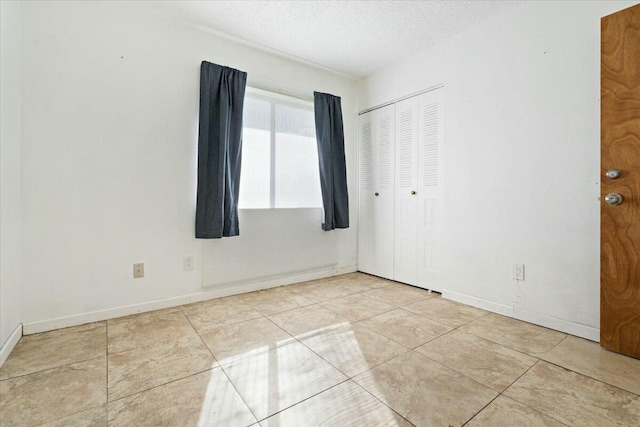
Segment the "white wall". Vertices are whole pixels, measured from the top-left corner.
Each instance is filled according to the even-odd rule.
[[[12,333],[18,328],[21,320],[21,209],[20,160],[21,138],[21,107],[20,40],[21,6],[19,2],[2,1],[0,5],[0,46],[0,131],[0,263],[0,346],[3,350],[0,354],[0,366],[17,338],[19,331],[12,337]]]
[[[219,246],[223,242],[195,240],[194,236],[199,74],[200,61],[205,60],[248,71],[250,83],[311,97],[313,89],[342,95],[353,218],[357,217],[356,136],[356,83],[347,78],[231,42],[165,15],[162,9],[147,2],[24,2],[23,7],[23,201],[24,259],[23,282],[25,332],[31,332],[211,296],[203,293],[202,257],[204,245]],[[351,229],[330,232],[337,258],[336,268],[348,268],[356,265],[356,221]],[[270,226],[265,218],[243,215],[245,229]],[[215,252],[221,275],[232,261],[224,251]],[[145,262],[145,278],[132,280],[132,263]],[[183,271],[182,255],[196,255],[196,270]],[[244,259],[245,269],[252,270],[252,259]],[[250,248],[256,242],[249,238],[242,240]],[[165,302],[143,305],[157,299]]]
[[[631,2],[526,2],[431,49],[424,51],[373,75],[360,84],[360,110],[442,83],[445,87],[445,220],[442,281],[445,296],[474,304],[530,321],[597,340],[599,324],[599,95],[600,18],[635,3]],[[525,263],[525,281],[519,284],[510,278],[513,263]]]

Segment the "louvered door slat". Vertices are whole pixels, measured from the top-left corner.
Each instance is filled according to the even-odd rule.
[[[362,190],[372,190],[373,186],[373,166],[372,127],[372,123],[368,120],[361,124],[360,142],[360,185]]]
[[[379,120],[379,135],[378,158],[378,190],[390,189],[392,181],[392,149],[393,143],[391,130],[392,132],[392,117],[385,115]]]
[[[423,107],[423,114],[422,118],[423,122],[422,142],[423,148],[422,157],[423,169],[422,180],[424,186],[438,186],[438,170],[439,162],[438,158],[439,154],[438,139],[439,120],[438,113],[438,103],[431,103]]]
[[[397,151],[398,160],[397,162],[398,172],[397,176],[398,182],[400,188],[410,188],[414,185],[414,181],[416,157],[416,148],[415,133],[414,129],[416,124],[415,119],[415,109],[409,109],[399,113],[397,125],[398,126]]]

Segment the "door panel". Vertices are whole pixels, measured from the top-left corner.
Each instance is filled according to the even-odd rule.
[[[394,196],[393,192],[394,186],[393,166],[394,158],[394,106],[391,105],[359,116],[360,166],[360,187],[359,242],[358,270],[365,272],[392,279],[394,262],[393,247],[394,231],[393,227],[394,221]]]
[[[601,222],[601,317],[600,338],[602,347],[640,359],[640,4],[603,18],[601,24]],[[615,198],[606,196],[615,193],[622,195],[622,204],[612,205],[606,202],[615,202]],[[607,177],[606,172],[611,169],[621,170],[618,178]]]
[[[417,144],[418,140],[417,115],[417,96],[397,103],[396,108],[396,157],[395,168],[396,172],[395,205],[395,255],[394,280],[413,285],[417,284],[417,202],[417,171],[418,155]]]
[[[394,267],[394,166],[395,105],[391,105],[376,110],[377,140],[376,165],[377,177],[374,195],[374,222],[375,236],[374,249],[376,264],[373,274],[386,278],[393,279]]]
[[[443,88],[422,94],[418,98],[418,189],[417,193],[418,203],[417,216],[419,220],[417,224],[418,255],[417,272],[417,285],[426,289],[442,291],[442,285],[439,280],[440,268],[440,255],[441,231],[443,227],[442,208],[442,193],[443,189],[442,176],[442,158],[444,138],[443,131]]]
[[[359,210],[359,237],[358,268],[362,271],[372,273],[375,267],[375,261],[373,247],[374,240],[373,227],[373,191],[375,176],[374,151],[374,138],[373,112],[359,116],[359,134],[360,156],[359,178],[360,188],[359,199],[360,203]]]

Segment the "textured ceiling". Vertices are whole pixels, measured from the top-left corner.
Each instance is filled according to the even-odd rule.
[[[429,47],[503,11],[514,6],[519,1],[298,1],[273,1],[204,1],[168,2],[163,4],[173,15],[189,22],[252,44],[274,50],[355,77],[367,76],[399,59]]]

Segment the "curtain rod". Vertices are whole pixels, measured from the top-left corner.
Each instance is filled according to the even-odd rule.
[[[367,113],[402,101],[422,94],[442,88],[445,84],[439,84],[429,88],[407,95],[385,103],[369,108],[359,112],[358,115],[362,115]]]

